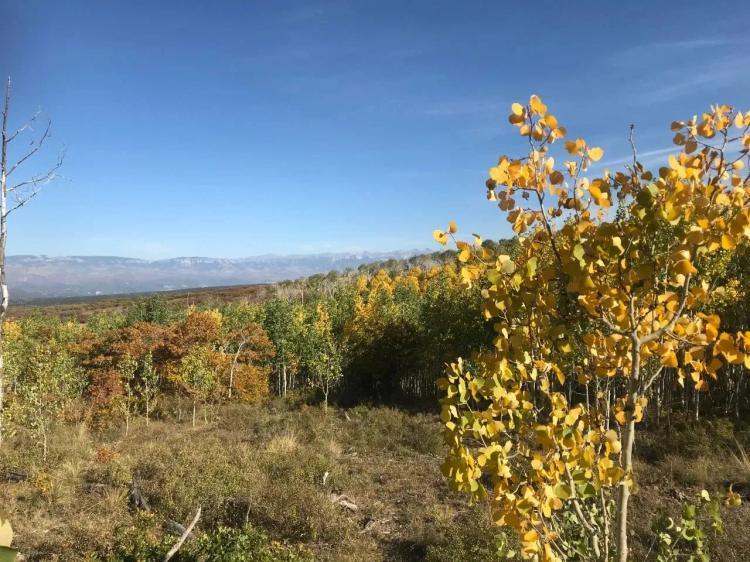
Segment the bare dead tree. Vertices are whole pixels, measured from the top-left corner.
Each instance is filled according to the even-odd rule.
[[[58,172],[63,163],[63,152],[58,157],[56,163],[41,173],[34,174],[13,184],[13,174],[39,152],[49,142],[52,123],[50,119],[43,119],[41,112],[37,112],[21,127],[12,132],[8,130],[11,95],[11,80],[9,76],[6,83],[2,117],[0,164],[0,444],[2,444],[4,425],[4,398],[5,380],[3,346],[4,341],[3,324],[9,303],[9,295],[6,276],[6,249],[8,234],[8,219],[10,214],[24,206],[41,192],[44,187],[59,177]],[[25,138],[28,133],[33,137],[30,143],[17,159],[11,164],[8,159],[9,147],[13,141],[19,138]]]

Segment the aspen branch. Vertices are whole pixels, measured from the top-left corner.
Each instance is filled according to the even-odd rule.
[[[584,528],[591,538],[595,557],[600,560],[601,554],[599,542],[599,535],[594,527],[585,517],[576,492],[575,485],[569,468],[566,464],[565,469],[571,491],[571,498],[577,517]]]
[[[630,124],[629,129],[628,141],[630,145],[632,151],[633,157],[633,162],[634,170],[638,163],[637,158],[637,152],[634,135],[635,133],[635,124]]]
[[[648,335],[638,338],[639,344],[643,344],[660,339],[666,332],[671,332],[674,327],[681,316],[686,304],[689,293],[689,286],[691,279],[691,275],[688,274],[683,287],[683,292],[680,304],[677,310],[670,321],[663,327]]]
[[[628,332],[618,328],[607,315],[603,312],[601,312],[600,316],[596,316],[589,313],[590,318],[601,320],[611,332],[620,335],[625,336],[629,335]]]
[[[648,382],[644,385],[643,390],[642,392],[645,394],[663,371],[663,367],[659,367],[655,373],[649,378]]]

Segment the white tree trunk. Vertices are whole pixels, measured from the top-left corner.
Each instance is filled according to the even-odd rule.
[[[5,380],[3,347],[4,341],[4,320],[9,302],[9,294],[6,282],[6,264],[7,220],[8,211],[7,206],[7,157],[8,135],[7,129],[10,98],[10,79],[8,79],[5,95],[2,124],[2,142],[0,158],[0,445],[2,444],[4,427],[4,400]]]
[[[228,396],[231,400],[233,390],[234,378],[234,374],[235,370],[238,360],[238,358],[245,344],[245,341],[242,341],[239,345],[237,350],[234,356],[229,375],[229,381]]]
[[[640,351],[641,342],[638,337],[636,331],[631,338],[631,375],[629,388],[630,390],[626,407],[627,422],[624,429],[623,458],[623,466],[626,480],[632,479],[633,464],[632,462],[635,436],[635,407],[638,400],[641,356]],[[616,540],[617,552],[617,562],[628,562],[628,527],[627,522],[630,493],[630,484],[624,480],[619,484],[617,500]]]
[[[286,398],[287,392],[287,372],[286,365],[284,362],[282,365],[282,396]]]

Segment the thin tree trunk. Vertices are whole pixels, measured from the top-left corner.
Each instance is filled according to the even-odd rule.
[[[694,416],[696,421],[699,421],[700,403],[700,393],[699,391],[695,391],[695,398],[694,402],[695,407]]]
[[[232,397],[232,392],[233,388],[234,374],[237,362],[238,362],[238,358],[245,344],[245,340],[239,344],[237,351],[234,356],[232,364],[230,370],[229,379],[229,383],[228,396],[230,400]]]
[[[196,424],[196,402],[197,401],[193,400],[192,420],[192,427],[195,428]]]
[[[4,425],[4,399],[5,379],[3,346],[4,340],[3,325],[9,302],[9,294],[6,282],[6,254],[7,232],[7,154],[8,138],[7,129],[10,100],[10,78],[8,78],[5,94],[2,123],[2,142],[0,158],[0,445],[2,445]]]
[[[287,372],[286,365],[284,362],[282,365],[282,396],[286,398],[287,392]]]
[[[34,118],[12,134],[8,135],[8,121],[11,93],[11,81],[9,76],[6,83],[5,95],[2,116],[2,128],[0,132],[0,284],[0,445],[2,444],[3,436],[5,378],[3,348],[4,335],[3,330],[3,323],[7,312],[9,301],[9,293],[6,280],[6,252],[8,232],[7,225],[9,213],[23,206],[37,195],[42,185],[51,181],[56,177],[55,171],[62,165],[62,158],[58,159],[58,163],[48,171],[46,175],[38,176],[29,181],[19,183],[14,186],[8,187],[8,177],[18,166],[37,152],[48,137],[51,125],[49,120],[46,130],[39,139],[31,143],[31,147],[9,170],[7,157],[8,145],[20,132],[30,128]],[[34,184],[34,191],[23,195],[17,190],[20,186]],[[9,191],[13,192],[14,202],[9,210],[7,197]]]
[[[640,347],[641,343],[635,331],[631,337],[631,371],[630,390],[626,407],[626,423],[624,432],[623,455],[623,468],[625,472],[625,477],[618,487],[616,532],[617,562],[628,562],[628,538],[627,534],[628,528],[627,524],[628,506],[630,495],[630,483],[633,467],[632,461],[635,437],[635,409],[638,398],[640,367]]]

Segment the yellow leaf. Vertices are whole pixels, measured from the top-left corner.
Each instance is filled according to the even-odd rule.
[[[741,505],[742,501],[741,496],[732,490],[731,484],[727,493],[725,500],[725,504],[731,507],[737,507]]]
[[[564,385],[566,380],[565,374],[563,372],[560,368],[555,365],[554,364],[553,368],[558,381],[560,385]]]
[[[509,274],[515,272],[516,268],[515,264],[508,255],[499,255],[497,261],[498,269],[504,273]]]
[[[661,361],[662,365],[667,367],[674,368],[678,367],[678,361],[676,355],[673,351],[669,351],[662,356]]]
[[[677,262],[674,267],[675,272],[679,274],[685,275],[697,273],[697,270],[692,264],[689,260],[684,259]]]
[[[451,234],[455,234],[457,231],[457,226],[455,222],[453,221],[449,221],[449,231]]]
[[[614,236],[612,239],[612,244],[619,252],[621,254],[625,252],[625,250],[622,244],[621,238],[618,236]]]
[[[538,533],[534,530],[530,530],[522,535],[522,541],[525,543],[532,543],[537,541],[539,537]]]
[[[533,256],[527,261],[526,266],[527,277],[531,279],[536,275],[537,263],[537,257]]]
[[[721,239],[721,245],[722,249],[727,250],[731,250],[735,248],[736,244],[734,240],[731,236],[726,234],[722,234]]]
[[[13,531],[9,521],[4,519],[0,516],[0,546],[5,547],[10,547],[11,543],[13,539]]]
[[[448,241],[448,234],[440,230],[434,230],[433,233],[433,237],[436,241],[442,245],[446,245]]]
[[[518,116],[522,116],[524,112],[524,106],[519,103],[516,102],[511,105],[511,108],[513,115]]]
[[[541,100],[538,95],[531,95],[529,104],[532,110],[540,115],[545,115],[547,111],[547,107]]]
[[[596,162],[600,160],[603,156],[604,152],[602,148],[597,147],[596,147],[589,149],[588,154],[592,161]]]

